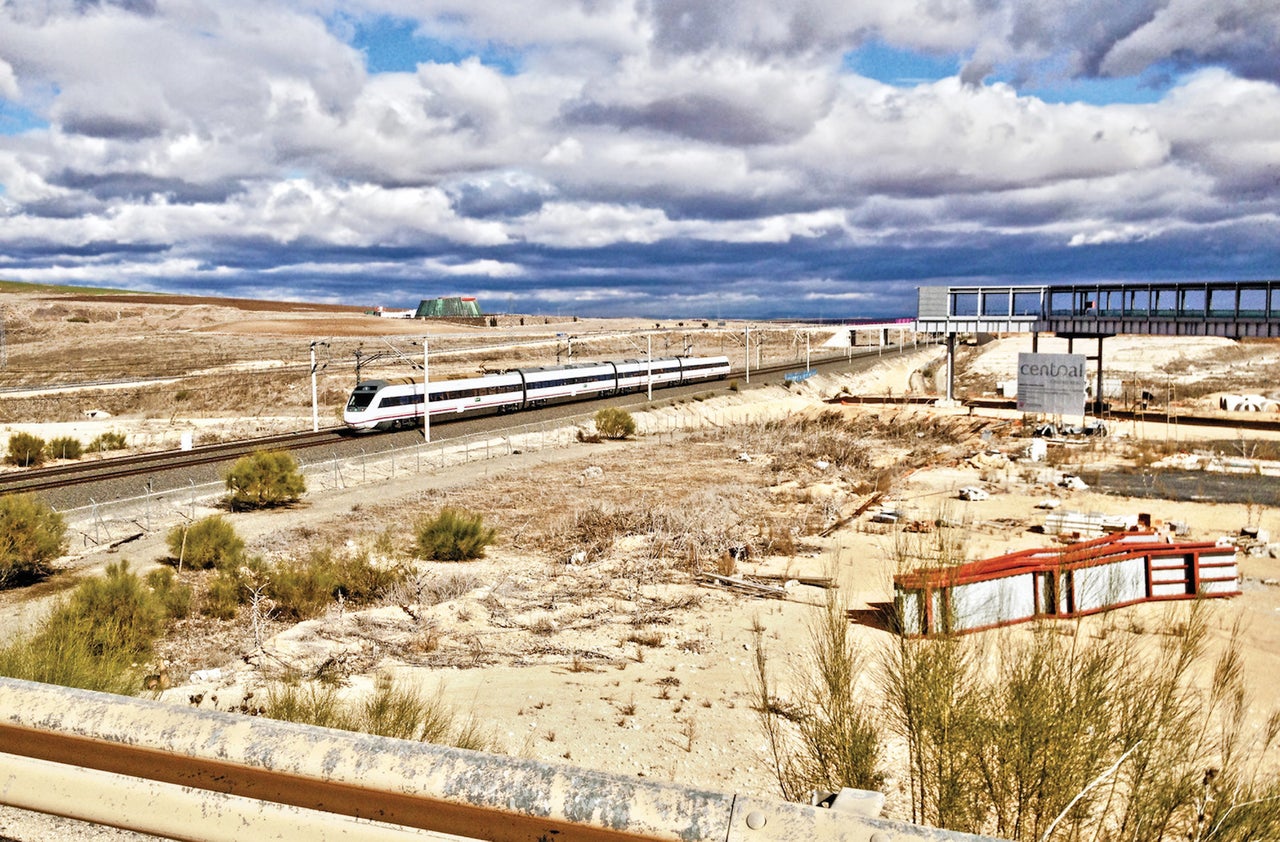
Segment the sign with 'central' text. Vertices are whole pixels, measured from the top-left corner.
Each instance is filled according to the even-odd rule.
[[[1017,383],[1017,407],[1018,411],[1056,415],[1084,415],[1087,384],[1086,356],[1074,354],[1047,354],[1019,353],[1018,358]]]

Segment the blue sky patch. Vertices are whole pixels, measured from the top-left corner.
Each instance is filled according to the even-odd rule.
[[[1019,88],[1019,94],[1035,97],[1049,103],[1066,103],[1079,102],[1097,105],[1120,104],[1145,104],[1159,101],[1168,89],[1167,85],[1158,86],[1147,84],[1139,77],[1103,78],[1065,80],[1060,82],[1036,85],[1027,85]]]
[[[507,75],[518,73],[518,57],[514,51],[488,45],[447,42],[426,36],[419,29],[418,23],[412,20],[382,16],[371,20],[356,23],[351,45],[365,54],[369,73],[414,72],[420,63],[454,64],[474,56],[479,58],[482,63]]]
[[[27,109],[0,98],[0,135],[17,135],[29,131],[49,128],[48,122],[39,117],[34,113]]]
[[[958,74],[960,67],[958,56],[939,57],[909,50],[895,48],[877,40],[865,43],[856,50],[846,54],[844,58],[844,68],[862,76],[895,86],[906,87],[937,81]]]

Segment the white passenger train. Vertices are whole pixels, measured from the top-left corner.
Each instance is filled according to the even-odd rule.
[[[577,364],[550,367],[518,369],[479,377],[430,383],[430,417],[516,411],[561,401],[575,400],[643,390],[651,383],[655,388],[725,378],[731,372],[727,356],[711,357],[684,357]],[[344,422],[354,430],[384,430],[421,424],[423,411],[423,383],[406,377],[365,381],[355,386],[343,414]]]

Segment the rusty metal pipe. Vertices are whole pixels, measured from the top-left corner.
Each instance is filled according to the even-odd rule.
[[[142,780],[82,767],[74,767],[16,755],[0,755],[0,801],[13,807],[190,842],[242,842],[247,839],[288,842],[422,842],[426,839],[444,840],[451,838],[418,830],[158,782]]]

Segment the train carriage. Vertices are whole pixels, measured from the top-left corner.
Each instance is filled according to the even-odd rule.
[[[554,402],[585,399],[647,388],[649,384],[658,387],[727,377],[731,369],[726,357],[670,358],[577,364],[513,370],[479,377],[435,382],[429,384],[431,418],[448,417],[462,414],[513,411]],[[343,414],[344,422],[354,430],[383,430],[422,424],[422,383],[407,377],[372,380],[358,384],[351,394]]]

